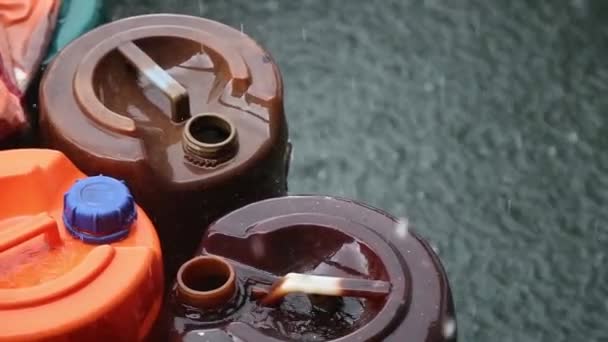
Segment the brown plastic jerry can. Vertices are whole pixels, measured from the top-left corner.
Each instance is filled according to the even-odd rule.
[[[269,53],[248,36],[226,25],[202,18],[182,15],[159,14],[126,18],[98,28],[77,39],[61,52],[47,70],[40,87],[41,134],[45,146],[63,151],[81,170],[90,175],[102,174],[125,180],[135,197],[152,219],[160,236],[168,279],[172,279],[178,267],[191,256],[208,224],[223,215],[246,204],[267,198],[284,195],[287,190],[286,178],[291,150],[283,104],[283,85],[279,70]]]

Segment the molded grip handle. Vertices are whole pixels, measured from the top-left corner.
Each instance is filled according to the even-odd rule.
[[[48,302],[67,293],[69,293],[87,284],[101,273],[111,262],[115,254],[115,249],[109,245],[103,245],[94,248],[79,265],[67,273],[51,281],[34,286],[25,288],[9,289],[0,289],[0,309],[11,309],[35,305],[41,303]]]
[[[135,131],[135,122],[131,119],[106,108],[97,97],[93,88],[93,75],[98,62],[111,51],[123,46],[121,53],[125,52],[124,46],[128,51],[130,43],[139,39],[157,36],[187,39],[200,43],[202,48],[215,63],[221,64],[216,67],[216,71],[225,74],[230,81],[231,95],[239,97],[245,93],[251,84],[251,75],[242,55],[235,48],[209,33],[204,31],[182,26],[172,25],[152,25],[124,31],[101,42],[85,55],[75,74],[73,85],[76,97],[81,106],[85,107],[89,116],[98,123],[107,128],[122,134],[133,135]],[[135,51],[131,50],[127,54]]]
[[[39,235],[44,234],[47,242],[52,248],[62,243],[59,234],[57,223],[54,219],[47,214],[43,213],[38,215],[31,219],[8,229],[4,231],[0,232],[0,253],[5,251],[29,240]]]
[[[108,244],[93,249],[80,264],[68,273],[49,282],[26,288],[8,289],[0,289],[0,309],[8,309],[34,305],[42,302],[46,302],[85,285],[105,269],[112,259],[115,253],[114,248]],[[43,233],[47,242],[51,247],[60,246],[62,242],[56,221],[46,213],[41,213],[31,219],[0,232],[0,253],[17,246]]]
[[[190,117],[190,112],[189,95],[186,89],[167,72],[161,68],[158,64],[136,45],[132,42],[128,42],[118,46],[118,50],[128,61],[169,99],[171,103],[171,113],[172,121],[178,123],[183,121]]]

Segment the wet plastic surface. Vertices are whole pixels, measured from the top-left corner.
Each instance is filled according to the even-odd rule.
[[[608,241],[608,157],[607,153],[608,71],[608,9],[603,0],[541,1],[430,0],[338,1],[312,0],[291,1],[207,0],[108,0],[113,18],[159,10],[203,15],[241,29],[265,45],[277,60],[285,79],[286,105],[295,152],[289,181],[291,192],[335,193],[362,200],[405,217],[437,246],[453,287],[462,342],[607,340],[606,317]]]
[[[219,328],[234,336],[236,341],[320,341],[453,342],[456,329],[452,298],[447,279],[440,262],[430,246],[413,232],[395,228],[401,225],[396,219],[381,211],[349,200],[317,196],[292,196],[258,202],[235,211],[213,223],[202,241],[198,254],[223,257],[233,266],[237,281],[232,298],[224,295],[225,305],[215,308],[200,307],[205,304],[198,299],[194,304],[190,295],[182,300],[183,284],[209,289],[206,284],[218,277],[191,275],[204,272],[205,263],[197,273],[193,265],[186,266],[188,277],[178,275],[178,284],[171,296],[167,307],[168,323],[171,329],[170,341],[187,341],[194,338],[187,335],[191,331],[203,332],[199,341],[204,341],[205,330]],[[341,277],[351,279],[385,281],[391,285],[387,294],[375,297],[347,296],[330,297],[292,293],[273,305],[263,305],[253,293],[255,288],[269,288],[276,280],[291,272],[320,276]]]
[[[268,53],[249,37],[234,29],[220,23],[192,16],[164,15],[134,17],[104,25],[86,34],[66,47],[50,64],[40,85],[40,137],[45,146],[63,151],[88,175],[105,174],[124,180],[132,191],[136,200],[150,215],[159,233],[165,257],[165,269],[168,279],[172,279],[178,267],[190,257],[207,225],[224,214],[251,202],[285,194],[289,151],[287,125],[283,109],[283,90],[280,72]]]
[[[147,337],[160,311],[163,291],[163,277],[160,244],[153,225],[143,210],[130,202],[119,211],[132,213],[127,235],[121,235],[119,240],[99,241],[114,234],[113,229],[125,227],[104,210],[114,211],[115,200],[122,196],[129,197],[124,185],[116,180],[109,187],[107,180],[101,183],[98,177],[86,178],[61,152],[39,149],[0,151],[0,298],[0,342],[29,341],[142,341]],[[75,223],[73,228],[98,228],[93,240],[73,236],[65,221]],[[132,219],[136,211],[137,219]]]

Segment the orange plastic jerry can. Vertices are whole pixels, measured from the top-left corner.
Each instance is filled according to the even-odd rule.
[[[76,341],[80,342],[111,341],[143,341],[147,339],[160,311],[164,283],[159,240],[148,217],[134,202],[129,190],[121,181],[105,176],[86,177],[60,151],[31,149],[0,151],[0,341]]]

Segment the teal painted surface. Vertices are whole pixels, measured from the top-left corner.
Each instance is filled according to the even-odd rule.
[[[295,193],[327,193],[356,198],[408,218],[412,226],[436,245],[449,275],[456,302],[460,342],[608,342],[608,94],[608,4],[603,0],[254,0],[108,0],[109,13],[115,19],[130,15],[163,11],[205,16],[243,30],[264,45],[278,61],[285,81],[286,107],[295,154],[290,171],[290,190]]]
[[[60,10],[58,25],[48,51],[47,56],[43,64],[47,65],[59,51],[73,40],[104,22],[105,21],[104,10],[104,0],[63,0]]]

